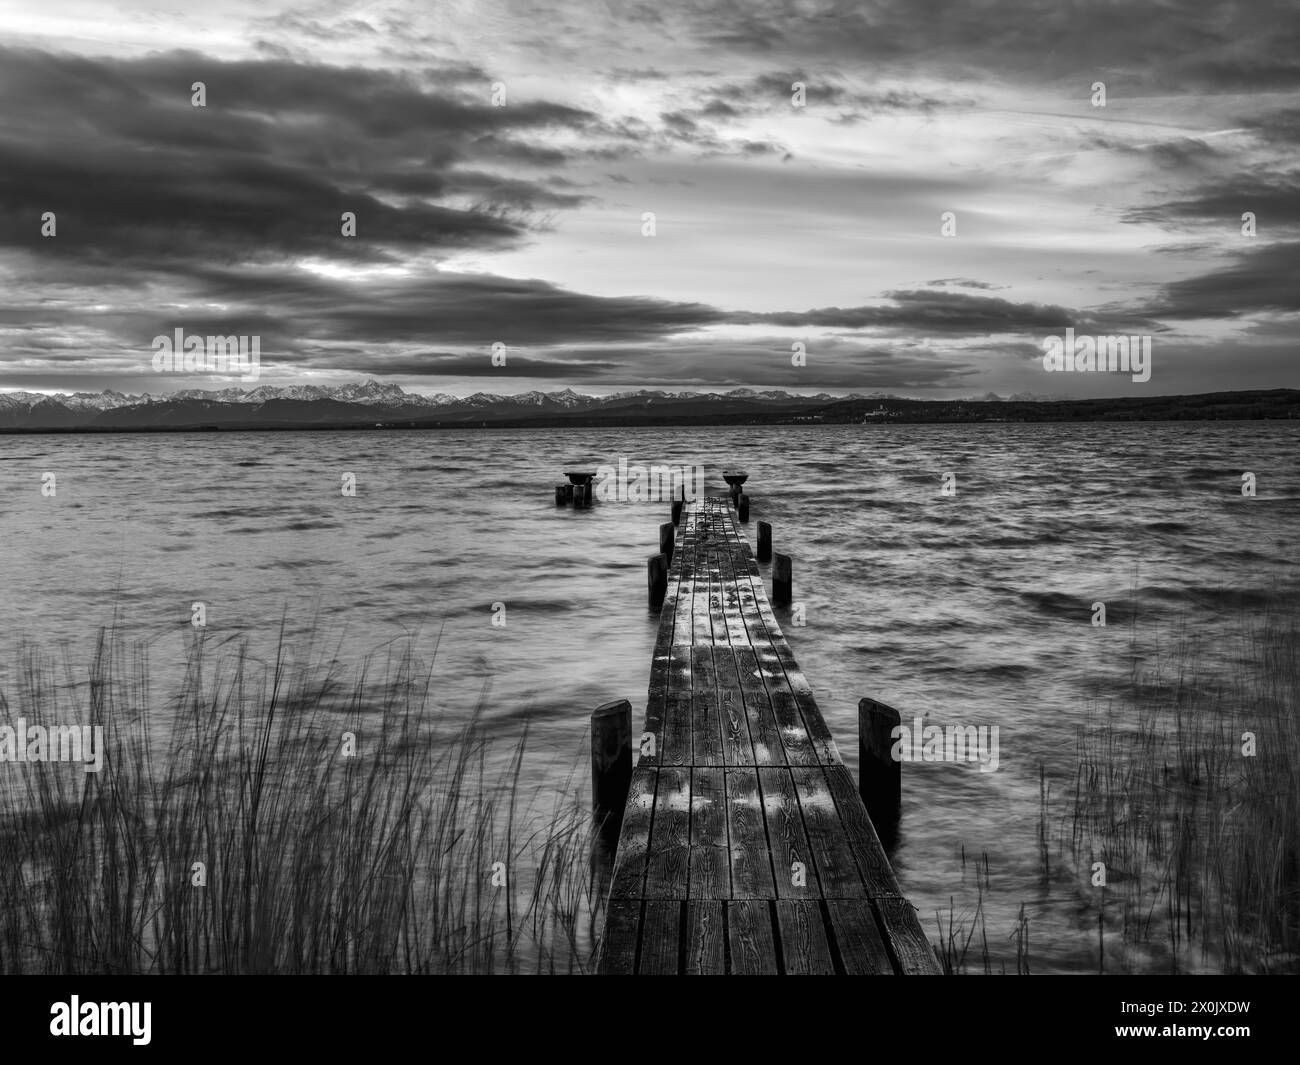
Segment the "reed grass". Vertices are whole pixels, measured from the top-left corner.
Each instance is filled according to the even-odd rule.
[[[0,764],[0,973],[419,973],[584,972],[601,915],[592,873],[590,816],[572,779],[548,801],[526,800],[522,777],[528,730],[504,746],[484,726],[484,695],[467,722],[454,728],[432,706],[433,665],[420,664],[407,640],[373,655],[352,675],[313,645],[296,654],[282,635],[270,661],[259,660],[242,639],[215,646],[201,634],[190,637],[179,689],[156,706],[151,689],[148,651],[107,629],[84,676],[30,646],[20,648],[13,692],[0,691],[0,720],[102,725],[107,750],[102,771],[88,774],[79,764]],[[347,756],[345,732],[355,736],[355,755]]]
[[[1061,843],[1079,871],[1081,899],[1098,921],[1098,969],[1129,971],[1297,972],[1300,964],[1300,626],[1294,614],[1273,614],[1242,626],[1235,634],[1237,672],[1229,676],[1205,676],[1198,667],[1199,643],[1185,634],[1172,658],[1172,670],[1161,658],[1149,672],[1136,671],[1130,695],[1093,712],[1078,732],[1077,767],[1060,830]],[[1106,888],[1093,888],[1095,862],[1105,864]]]

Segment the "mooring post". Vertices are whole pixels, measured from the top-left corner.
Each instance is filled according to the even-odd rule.
[[[673,553],[675,532],[676,527],[672,522],[660,524],[659,533],[659,542],[660,552],[664,554],[669,565],[671,565]]]
[[[676,525],[680,523],[681,516],[684,505],[683,501],[677,500],[672,502],[671,507],[671,519],[673,524]]]
[[[772,600],[774,605],[788,606],[792,598],[792,561],[790,556],[782,553],[775,553],[773,557],[773,586]]]
[[[888,847],[896,837],[901,808],[901,762],[891,757],[895,741],[893,730],[900,725],[900,713],[896,710],[871,698],[862,698],[859,703],[859,786],[860,794],[878,834]]]
[[[757,560],[762,563],[771,561],[772,550],[771,527],[770,523],[760,520],[757,524]]]
[[[595,819],[601,835],[609,843],[611,854],[617,838],[630,785],[632,770],[632,706],[626,699],[602,704],[591,713],[592,802]]]
[[[574,500],[574,485],[570,483],[564,486],[565,498],[566,503],[572,503]]]
[[[749,519],[749,498],[747,494],[742,493],[737,496],[737,504],[738,520],[742,523],[748,523]]]
[[[555,504],[558,506],[564,506],[566,502],[566,485],[555,485]]]
[[[590,485],[586,484],[579,484],[574,486],[574,504],[575,508],[582,508],[588,506],[590,501]]]
[[[647,561],[648,594],[650,611],[657,612],[661,611],[666,593],[667,586],[668,560],[666,554],[659,553],[649,557]]]

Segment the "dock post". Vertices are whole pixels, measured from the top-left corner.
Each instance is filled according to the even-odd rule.
[[[573,485],[573,500],[575,509],[580,509],[587,505],[587,500],[588,486],[584,484]]]
[[[555,485],[555,502],[556,506],[564,506],[566,502],[566,496],[565,485]]]
[[[674,500],[671,505],[671,519],[673,524],[676,525],[680,523],[682,511],[684,506],[683,502],[679,500]]]
[[[773,557],[773,589],[772,600],[774,605],[788,606],[792,598],[792,561],[790,556],[782,553],[775,553]]]
[[[757,524],[757,560],[761,563],[770,562],[772,553],[771,524],[760,520]]]
[[[659,544],[660,552],[665,555],[669,565],[671,565],[673,553],[675,532],[676,527],[672,522],[660,524],[659,533]]]
[[[668,564],[667,555],[660,553],[648,557],[647,564],[648,594],[650,611],[657,613],[661,611],[666,593],[667,586]]]
[[[600,705],[591,713],[592,802],[594,815],[601,837],[607,842],[611,855],[616,843],[632,777],[632,706],[626,699]]]
[[[572,503],[574,500],[574,485],[570,483],[564,486],[565,498],[566,503]]]
[[[747,494],[742,493],[737,496],[737,506],[738,518],[741,523],[748,523],[749,519],[749,498]]]
[[[859,791],[869,816],[883,843],[888,847],[896,840],[901,808],[901,762],[892,758],[893,731],[900,723],[900,713],[893,708],[869,698],[862,698],[859,703]]]

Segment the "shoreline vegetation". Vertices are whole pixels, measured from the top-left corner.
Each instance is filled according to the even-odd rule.
[[[153,701],[147,651],[106,628],[85,677],[28,644],[22,648],[13,691],[0,691],[3,716],[103,727],[107,752],[100,773],[49,761],[5,766],[0,783],[0,973],[590,973],[607,877],[576,763],[562,787],[526,798],[527,727],[509,744],[484,729],[486,685],[469,723],[449,729],[432,703],[433,664],[419,662],[408,639],[370,655],[353,676],[313,646],[291,648],[282,634],[273,660],[260,661],[240,639],[216,646],[201,633],[189,638],[183,682],[163,706]],[[1238,673],[1227,678],[1198,675],[1196,642],[1188,635],[1169,653],[1132,644],[1132,675],[1119,695],[1091,708],[1078,728],[1073,774],[1069,780],[1041,778],[1038,840],[1042,889],[1074,909],[1082,937],[1093,928],[1089,972],[1297,972],[1300,966],[1300,622],[1292,612],[1241,625]],[[986,854],[974,859],[975,907],[937,914],[929,931],[947,973],[1008,972],[1007,952],[989,937],[1014,943],[1014,972],[1033,973],[1033,916],[1022,901],[1014,929],[988,929],[986,903],[998,884]]]
[[[214,656],[200,634],[188,646],[185,681],[162,717],[151,702],[145,649],[128,651],[116,630],[103,630],[86,679],[77,682],[63,664],[25,646],[15,693],[0,692],[0,712],[50,722],[88,721],[104,729],[108,756],[98,774],[70,764],[5,765],[0,785],[0,973],[576,973],[588,970],[600,916],[600,893],[591,862],[591,819],[576,785],[535,806],[520,786],[528,729],[506,747],[489,738],[482,724],[483,699],[466,726],[447,730],[430,704],[431,666],[420,666],[409,646],[389,653],[377,685],[371,658],[352,679],[308,654],[297,660],[282,639],[273,662],[258,662],[241,642]]]
[[[1227,636],[1237,641],[1240,671],[1230,677],[1206,676],[1197,671],[1197,639],[1185,632],[1169,656],[1153,652],[1151,668],[1139,668],[1148,650],[1133,642],[1131,682],[1117,698],[1093,707],[1078,728],[1074,778],[1057,790],[1040,770],[1039,860],[1041,885],[1070,892],[1080,927],[1093,927],[1092,973],[1300,973],[1300,636],[1300,615],[1287,612],[1266,615]],[[972,907],[937,914],[938,950],[946,973],[993,973],[988,943],[1008,930],[987,928],[987,898],[996,885],[986,855],[975,861],[976,898]],[[1016,943],[1016,972],[1030,972],[1030,920],[1021,901],[1018,921],[1007,937]]]

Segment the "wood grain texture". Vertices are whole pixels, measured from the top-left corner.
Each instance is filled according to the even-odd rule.
[[[681,971],[681,915],[684,903],[675,901],[647,900],[644,905],[644,911],[638,967],[638,973],[642,975],[678,975]]]
[[[777,956],[770,905],[767,901],[757,900],[732,901],[726,906],[728,952],[730,956],[730,973],[737,975],[773,975],[778,973]]]
[[[685,930],[685,941],[684,974],[689,975],[711,975],[724,973],[726,945],[724,913],[724,903],[720,901],[693,900],[688,902]]]
[[[820,903],[812,900],[802,901],[783,900],[775,903],[780,934],[784,972],[789,975],[835,975],[835,970]]]

